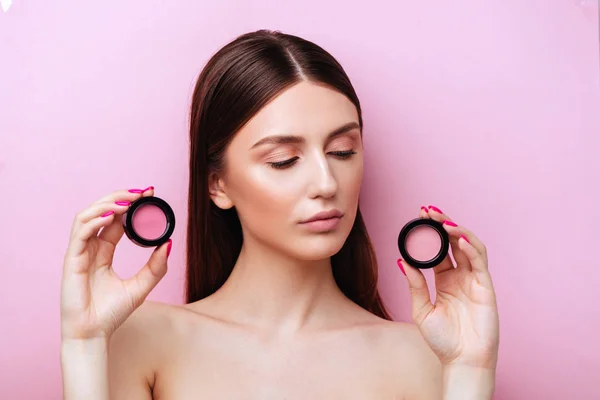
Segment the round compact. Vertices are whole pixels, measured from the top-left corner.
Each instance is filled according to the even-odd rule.
[[[438,265],[444,260],[448,253],[449,247],[449,237],[447,232],[441,223],[431,219],[422,218],[418,218],[408,222],[402,229],[398,237],[398,244],[399,250],[404,260],[413,267],[421,269],[425,269],[432,268]]]
[[[143,247],[156,247],[161,245],[168,241],[174,230],[175,224],[175,217],[172,209],[167,202],[157,197],[151,196],[141,198],[132,203],[126,213],[123,215],[122,222],[125,233],[130,240],[136,244]]]

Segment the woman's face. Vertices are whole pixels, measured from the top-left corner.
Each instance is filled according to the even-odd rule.
[[[301,82],[285,91],[269,103],[248,122],[234,137],[225,152],[225,174],[219,182],[223,191],[220,197],[211,196],[216,203],[223,208],[235,206],[242,225],[245,242],[257,241],[292,257],[304,260],[317,260],[329,257],[340,251],[355,221],[363,172],[362,142],[357,111],[351,101],[337,91],[309,82]],[[309,224],[301,223],[318,213],[332,210],[342,211],[343,215],[334,228],[317,232]]]

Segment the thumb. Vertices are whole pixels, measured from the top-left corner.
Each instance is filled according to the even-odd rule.
[[[402,259],[397,260],[398,265],[406,277],[408,282],[412,300],[412,315],[415,323],[420,324],[432,310],[434,307],[430,299],[430,295],[426,279],[422,272],[418,269],[411,266]]]
[[[153,252],[148,261],[137,274],[125,282],[128,291],[133,298],[135,304],[141,304],[152,290],[165,275],[167,271],[167,260],[171,250],[172,244],[172,240],[170,239],[164,244],[156,248]]]

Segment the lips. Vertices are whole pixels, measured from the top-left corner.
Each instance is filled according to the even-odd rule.
[[[307,223],[322,220],[327,220],[333,218],[340,218],[344,215],[343,214],[342,212],[336,209],[332,210],[331,210],[320,212],[314,215],[308,219],[301,222],[302,223]]]

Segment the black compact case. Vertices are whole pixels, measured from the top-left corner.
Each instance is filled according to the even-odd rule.
[[[419,269],[427,269],[432,268],[440,264],[445,258],[448,253],[449,247],[449,235],[441,223],[432,219],[424,218],[417,218],[408,222],[401,230],[398,237],[398,248],[403,259],[412,266]],[[418,260],[411,256],[409,252],[406,248],[406,241],[411,231],[419,226],[427,226],[433,229],[440,236],[441,244],[439,251],[435,257],[426,261]]]
[[[141,247],[157,247],[168,241],[174,230],[175,226],[175,216],[173,211],[167,202],[160,198],[153,196],[146,197],[143,197],[132,203],[127,211],[122,218],[122,222],[125,233],[130,240]],[[164,214],[166,218],[166,229],[159,237],[153,240],[146,239],[138,234],[134,229],[133,220],[136,210],[145,205],[152,205],[158,207]]]

